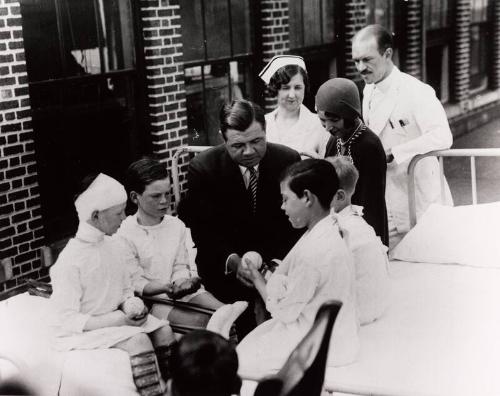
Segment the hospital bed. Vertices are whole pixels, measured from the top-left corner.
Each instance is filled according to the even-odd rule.
[[[497,373],[500,362],[500,256],[498,249],[500,238],[500,202],[475,206],[450,208],[436,206],[422,217],[401,244],[401,249],[394,251],[389,270],[392,281],[391,304],[381,319],[360,328],[361,350],[356,363],[345,367],[327,369],[324,386],[328,392],[356,395],[390,396],[471,395],[500,395],[500,377]],[[0,355],[9,359],[17,366],[22,376],[35,386],[39,395],[108,395],[112,394],[137,395],[132,379],[128,357],[124,352],[117,350],[55,352],[48,347],[51,335],[47,325],[51,313],[46,299],[24,293],[0,302]],[[203,151],[206,147],[184,147],[173,156],[172,167],[174,195],[178,203],[181,189],[178,170],[180,155]],[[454,156],[459,154],[467,156],[492,155],[500,157],[500,150],[479,149],[475,150],[448,150],[428,155]],[[242,390],[242,396],[253,394],[257,379],[249,375]],[[438,252],[440,257],[422,257],[422,253]],[[484,244],[495,245],[497,249],[484,249]]]

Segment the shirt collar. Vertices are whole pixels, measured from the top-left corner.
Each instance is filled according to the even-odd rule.
[[[388,92],[388,91],[392,85],[399,71],[399,69],[394,65],[390,74],[384,79],[375,84],[375,87],[379,90],[384,94]]]
[[[247,167],[240,165],[239,164],[240,171],[243,176],[244,176],[248,169]],[[259,166],[259,164],[258,164],[254,166],[253,165],[253,169],[257,172],[258,172]]]

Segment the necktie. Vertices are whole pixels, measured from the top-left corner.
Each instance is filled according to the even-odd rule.
[[[257,190],[257,174],[256,170],[252,167],[247,168],[250,174],[248,186],[248,191],[250,194],[251,199],[252,203],[252,211],[254,214],[256,210]]]

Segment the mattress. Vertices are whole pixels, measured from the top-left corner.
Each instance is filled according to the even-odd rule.
[[[440,395],[500,395],[500,377],[497,372],[500,365],[500,270],[464,266],[412,263],[393,261],[390,265],[390,275],[392,280],[391,303],[384,316],[373,323],[360,328],[361,349],[357,362],[349,366],[338,368],[327,368],[325,386],[328,390],[354,394],[395,396],[416,395],[423,396]]]

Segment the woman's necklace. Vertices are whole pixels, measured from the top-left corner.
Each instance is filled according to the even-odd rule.
[[[337,138],[336,142],[337,154],[339,156],[345,155],[344,152],[347,151],[347,156],[353,165],[354,163],[351,153],[351,147],[353,142],[361,135],[365,128],[364,124],[361,120],[359,124],[348,139],[344,142],[341,138]],[[345,146],[347,149],[343,150]]]

